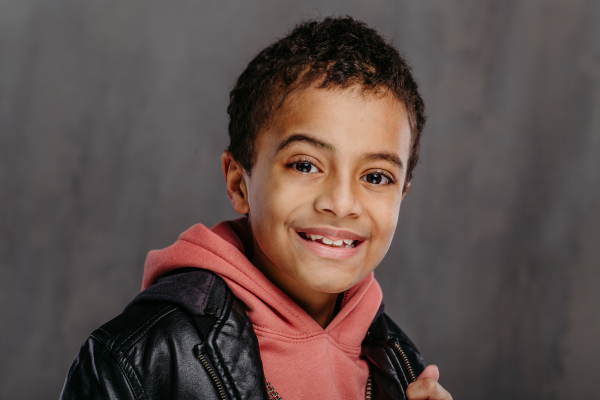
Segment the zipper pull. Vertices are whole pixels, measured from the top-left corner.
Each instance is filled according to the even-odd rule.
[[[204,342],[199,344],[195,345],[193,349],[195,357],[198,358],[202,355],[206,354],[206,350]]]

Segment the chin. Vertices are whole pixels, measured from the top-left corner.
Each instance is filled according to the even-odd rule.
[[[362,280],[366,274],[363,276],[357,276],[357,274],[343,274],[340,276],[339,272],[331,274],[328,274],[321,272],[316,272],[310,276],[305,276],[301,280],[304,285],[315,291],[325,293],[340,293],[344,292],[352,287]]]

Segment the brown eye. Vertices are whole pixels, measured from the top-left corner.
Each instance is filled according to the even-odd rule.
[[[303,173],[313,173],[318,172],[318,170],[316,166],[309,162],[295,162],[294,165],[296,170]]]
[[[381,173],[370,173],[365,175],[362,179],[363,180],[375,185],[379,185],[391,183],[391,179]]]

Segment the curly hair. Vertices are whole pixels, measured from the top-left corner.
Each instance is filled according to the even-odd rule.
[[[420,137],[426,120],[424,103],[409,66],[396,49],[375,31],[362,22],[349,17],[328,17],[322,20],[311,20],[300,23],[286,36],[261,51],[248,65],[238,79],[230,95],[230,103],[227,110],[230,117],[229,129],[230,143],[228,149],[249,175],[254,161],[254,142],[259,132],[267,126],[289,93],[296,90],[314,85],[319,88],[345,88],[359,86],[364,92],[392,94],[404,104],[407,111],[411,133],[411,146],[405,181],[405,191],[412,177],[412,173],[418,161]]]

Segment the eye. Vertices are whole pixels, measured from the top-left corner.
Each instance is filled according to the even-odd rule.
[[[394,182],[391,178],[380,172],[372,172],[374,173],[369,173],[365,175],[360,179],[375,185],[386,185]]]
[[[295,169],[300,172],[308,174],[309,173],[315,173],[320,172],[318,168],[313,164],[311,162],[305,161],[299,161],[292,164]]]

